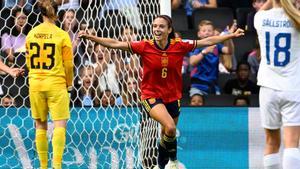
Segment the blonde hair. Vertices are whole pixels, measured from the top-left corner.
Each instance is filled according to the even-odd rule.
[[[86,65],[82,67],[81,67],[79,71],[79,75],[81,79],[85,74],[87,70],[88,72],[90,69],[93,73],[94,76],[95,71],[94,73],[95,70],[93,66],[91,65]]]
[[[57,12],[58,8],[57,3],[53,0],[41,0],[39,1],[39,5],[42,15],[43,15],[49,18],[50,19],[55,21],[57,18]]]
[[[214,28],[212,29],[215,29],[213,22],[209,20],[203,20],[198,24],[198,28],[199,28],[203,26],[210,25]]]
[[[221,54],[220,61],[228,71],[232,71],[233,67],[232,59],[234,54],[235,49],[233,43],[232,39],[228,40],[223,42],[224,46],[228,46],[231,45],[231,50],[232,50],[230,54]]]
[[[282,4],[282,6],[286,13],[292,21],[294,24],[295,28],[299,31],[300,31],[300,11],[295,7],[294,2],[296,0],[280,0],[281,6]],[[280,1],[278,0],[276,0],[278,1]]]

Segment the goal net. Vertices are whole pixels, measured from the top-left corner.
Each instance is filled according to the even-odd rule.
[[[65,152],[63,160],[63,168],[110,168],[114,169],[123,168],[152,168],[156,163],[157,152],[158,124],[149,118],[147,114],[142,113],[139,103],[140,90],[138,86],[141,80],[141,69],[139,57],[126,52],[108,49],[87,40],[79,40],[76,35],[81,30],[100,36],[109,37],[125,41],[133,41],[151,37],[151,24],[153,20],[159,13],[159,0],[110,0],[90,1],[70,0],[69,3],[63,4],[59,7],[59,17],[57,25],[69,33],[73,44],[74,61],[75,69],[74,88],[70,95],[71,99],[71,117],[67,125],[67,138]],[[1,82],[0,91],[2,108],[0,108],[0,168],[40,168],[34,141],[35,133],[33,121],[31,117],[28,90],[28,82],[27,75],[15,79],[0,71]],[[25,67],[25,36],[31,28],[42,22],[37,5],[37,0],[30,0],[23,3],[11,4],[7,1],[3,1],[0,9],[1,53],[1,60],[6,64],[12,67]],[[49,156],[49,166],[51,166],[51,159],[52,153],[51,140],[53,129],[53,124],[50,120],[48,124]]]

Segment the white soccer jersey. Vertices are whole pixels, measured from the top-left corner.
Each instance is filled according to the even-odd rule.
[[[275,8],[265,11],[259,11],[255,16],[254,21],[254,25],[257,31],[261,50],[261,61],[258,73],[258,85],[263,86],[277,90],[292,91],[300,91],[300,33],[294,28],[293,24],[282,8]]]

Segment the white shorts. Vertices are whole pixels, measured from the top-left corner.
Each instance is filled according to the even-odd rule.
[[[300,126],[300,91],[285,91],[275,90],[270,88],[264,87],[260,87],[259,99],[260,107],[260,112],[261,116],[262,124],[263,127],[269,129],[279,129],[283,123],[283,126]]]

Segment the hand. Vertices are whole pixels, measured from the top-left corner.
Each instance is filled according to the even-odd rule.
[[[77,37],[80,38],[86,39],[88,35],[86,31],[79,31]]]
[[[8,72],[11,76],[15,78],[16,77],[23,76],[24,74],[24,69],[16,68],[11,68],[9,72]]]
[[[234,33],[237,29],[237,23],[235,19],[233,23],[230,27],[228,25],[227,28],[228,29],[230,33]]]
[[[234,33],[233,33],[235,37],[245,36],[243,35],[245,34],[243,29],[238,28]]]
[[[196,9],[201,7],[202,6],[204,5],[197,0],[193,0],[192,3],[192,7]]]

